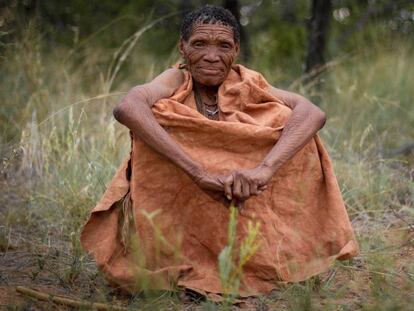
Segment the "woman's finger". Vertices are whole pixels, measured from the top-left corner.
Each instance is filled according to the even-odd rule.
[[[266,185],[262,185],[258,187],[258,189],[259,191],[263,191],[267,189],[268,186]]]
[[[242,184],[242,200],[245,200],[250,197],[250,186],[249,182],[245,179],[242,179],[241,186]]]
[[[233,195],[232,192],[232,186],[234,178],[233,175],[229,175],[224,181],[224,191],[226,196],[228,200],[232,200]]]
[[[235,197],[237,199],[241,199],[242,195],[242,187],[240,178],[236,175],[234,176],[233,177],[233,184],[232,191],[233,197]]]
[[[251,182],[253,183],[250,183],[250,195],[257,195],[258,193],[258,186],[255,182]]]

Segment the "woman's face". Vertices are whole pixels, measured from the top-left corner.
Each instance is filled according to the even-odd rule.
[[[187,42],[181,39],[179,47],[180,53],[187,61],[188,68],[194,80],[203,85],[210,86],[218,86],[225,80],[230,70],[232,65],[239,53],[239,44],[234,41],[233,29],[231,27],[219,24],[200,24],[193,25],[192,33]]]

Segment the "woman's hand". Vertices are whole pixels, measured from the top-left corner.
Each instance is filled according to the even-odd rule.
[[[252,169],[244,169],[233,171],[231,175],[224,180],[224,190],[226,197],[230,200],[235,199],[240,202],[244,201],[253,195],[256,195],[263,191],[267,188],[267,184],[271,178],[273,174],[270,168],[262,166],[257,167]]]
[[[193,177],[194,182],[203,190],[210,191],[215,191],[223,193],[224,191],[224,181],[226,178],[226,176],[217,174],[215,174],[204,171]]]
[[[252,169],[242,169],[233,171],[229,176],[211,173],[204,171],[193,177],[194,182],[203,190],[214,199],[222,201],[224,198],[223,193],[228,200],[227,204],[232,201],[241,211],[244,205],[244,201],[253,195],[257,195],[267,189],[267,184],[273,175],[273,171],[268,167],[262,165]]]
[[[223,175],[211,173],[205,171],[201,171],[203,172],[191,176],[193,176],[192,178],[197,185],[208,195],[213,199],[217,201],[222,203],[224,206],[228,207],[231,201],[227,200],[224,194],[224,180],[228,177]]]

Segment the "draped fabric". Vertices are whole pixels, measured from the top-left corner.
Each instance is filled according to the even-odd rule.
[[[218,255],[227,243],[227,231],[229,219],[229,203],[224,196],[215,197],[203,191],[179,168],[131,134],[131,151],[120,166],[101,199],[93,209],[81,235],[82,246],[91,254],[109,282],[134,293],[146,288],[173,290],[178,287],[188,288],[216,299],[222,291],[218,267]],[[301,281],[327,270],[334,261],[348,259],[358,254],[359,250],[327,152],[317,135],[275,173],[264,192],[248,199],[242,212],[238,216],[236,241],[242,241],[247,233],[248,222],[260,222],[260,231],[257,237],[260,247],[244,266],[240,287],[240,297],[267,293],[284,283]],[[181,86],[170,98],[160,100],[151,108],[157,120],[186,153],[207,171],[228,175],[232,170],[256,167],[276,143],[291,113],[291,109],[269,92],[269,85],[261,74],[235,64],[218,91],[219,121],[210,120],[196,111],[191,74],[185,70],[185,80]]]

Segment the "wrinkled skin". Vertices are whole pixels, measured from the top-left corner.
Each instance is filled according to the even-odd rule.
[[[226,198],[235,202],[241,210],[244,200],[265,190],[267,184],[276,171],[307,143],[325,123],[325,115],[320,109],[305,98],[297,94],[271,87],[268,91],[283,101],[286,105],[292,109],[292,114],[285,126],[278,141],[261,163],[256,168],[235,170],[228,176],[213,174],[202,169],[195,159],[191,159],[158,123],[152,113],[151,108],[154,103],[160,99],[171,96],[174,92],[183,82],[183,73],[178,69],[168,69],[149,83],[133,88],[114,110],[114,115],[116,119],[127,127],[151,147],[182,169],[196,182],[198,186],[211,196],[220,201]],[[184,59],[203,100],[207,104],[214,103],[218,88],[226,78],[239,53],[239,43],[234,40],[233,30],[229,27],[219,24],[195,24],[188,42],[181,39],[179,45],[179,51]]]
[[[230,71],[233,64],[239,53],[240,46],[238,42],[235,42],[232,28],[218,24],[196,24],[188,41],[181,40],[179,45],[180,53],[186,61],[187,67],[191,74],[205,102],[211,102],[211,98],[217,94],[218,87],[223,83]],[[241,170],[233,173],[229,176],[223,176],[212,174],[206,172],[196,180],[197,184],[203,189],[208,190],[225,192],[227,199],[232,200],[234,195],[240,208],[242,202],[252,195],[256,195],[264,189],[267,182],[271,178],[271,173],[262,169],[256,169],[254,170]]]
[[[195,82],[202,88],[207,91],[217,89],[218,86],[223,83],[231,69],[231,67],[239,53],[239,44],[234,41],[232,28],[218,24],[195,24],[192,33],[187,42],[181,39],[179,48],[181,54],[187,62],[187,68],[190,72]]]

